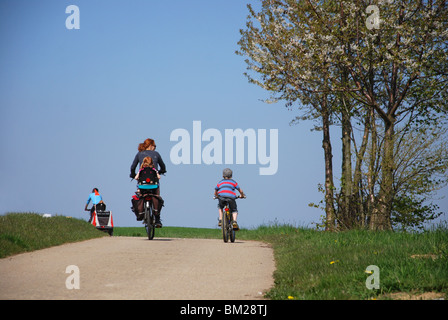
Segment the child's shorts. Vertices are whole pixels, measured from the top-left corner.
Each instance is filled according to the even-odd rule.
[[[218,200],[219,200],[218,204],[218,208],[223,209],[227,203],[229,204],[230,212],[232,213],[237,212],[237,206],[236,202],[234,198],[226,197],[219,197]]]

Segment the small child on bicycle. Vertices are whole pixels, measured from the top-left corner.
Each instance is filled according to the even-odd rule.
[[[232,178],[233,173],[231,169],[227,168],[223,170],[223,179],[219,181],[215,189],[215,195],[219,200],[218,206],[219,216],[219,221],[218,225],[221,227],[222,223],[224,203],[223,198],[229,202],[229,206],[232,214],[233,214],[233,230],[239,230],[239,227],[236,221],[238,213],[235,199],[237,198],[236,190],[239,192],[241,197],[245,197],[243,190],[239,187],[238,183],[234,180]]]

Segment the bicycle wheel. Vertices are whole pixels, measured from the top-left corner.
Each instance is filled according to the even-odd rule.
[[[229,229],[228,227],[230,239],[233,244],[235,241],[235,230],[233,228],[233,217],[229,219]]]
[[[153,215],[150,205],[145,205],[145,224],[146,230],[148,237],[149,240],[152,240],[154,238],[155,230],[153,222],[154,222]]]
[[[223,240],[226,244],[228,242],[229,236],[228,228],[229,226],[229,219],[228,215],[226,211],[225,210],[223,214],[222,225]]]

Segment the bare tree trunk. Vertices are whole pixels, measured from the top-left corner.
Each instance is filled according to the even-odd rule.
[[[377,153],[377,147],[378,141],[375,114],[374,110],[370,108],[370,116],[371,146],[371,150],[368,169],[367,178],[368,188],[367,211],[364,221],[366,225],[370,225],[372,215],[376,200],[375,195],[375,185],[376,181],[375,174],[376,163]]]
[[[385,123],[385,132],[383,152],[383,156],[381,164],[382,168],[382,178],[377,205],[372,214],[370,225],[370,230],[392,230],[391,221],[391,213],[393,197],[393,179],[394,157],[394,120]]]
[[[333,179],[332,156],[332,149],[330,137],[330,114],[327,103],[326,98],[322,103],[322,109],[323,139],[322,146],[324,150],[325,166],[325,200],[326,222],[325,231],[335,231],[335,223],[336,219],[334,205],[334,184]]]
[[[353,218],[351,205],[352,203],[352,176],[351,153],[351,127],[350,116],[348,111],[345,106],[343,106],[342,115],[342,167],[341,190],[341,201],[340,205],[342,208],[338,221],[340,222],[339,228],[343,228],[348,229],[352,228],[354,220]]]
[[[356,209],[356,214],[355,221],[357,226],[364,227],[366,215],[363,201],[362,174],[362,166],[367,148],[371,126],[371,116],[370,112],[366,112],[363,136],[361,146],[356,155],[356,161],[354,174],[353,185],[353,209],[357,208]]]

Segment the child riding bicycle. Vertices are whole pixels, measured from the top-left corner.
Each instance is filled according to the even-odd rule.
[[[215,197],[217,197],[219,201],[218,206],[219,217],[219,221],[218,225],[222,226],[223,210],[226,201],[227,203],[228,201],[231,212],[233,215],[233,230],[239,230],[239,227],[236,221],[238,213],[235,199],[237,198],[236,190],[239,192],[241,197],[245,197],[243,190],[239,187],[238,183],[234,180],[232,178],[233,173],[231,169],[227,168],[223,170],[223,179],[219,181],[215,188]]]

